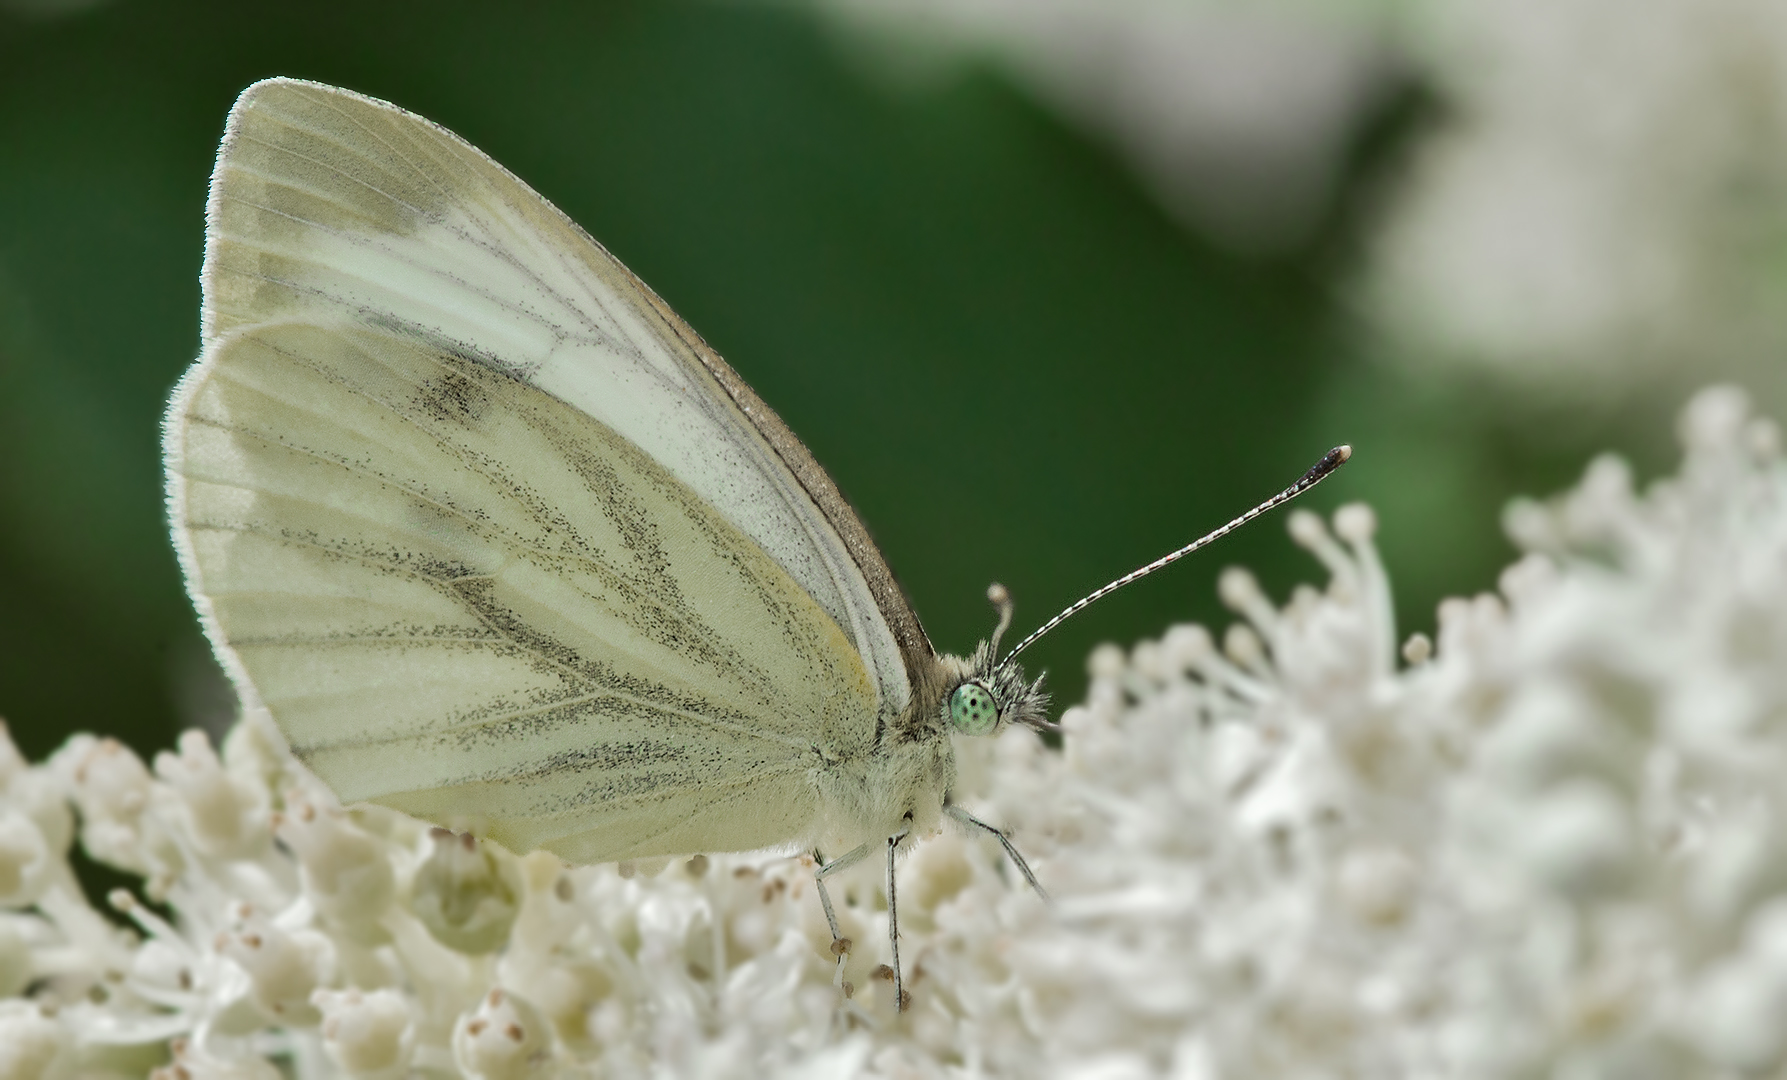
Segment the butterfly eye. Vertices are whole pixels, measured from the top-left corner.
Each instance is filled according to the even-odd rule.
[[[951,721],[957,730],[966,735],[977,736],[990,733],[996,725],[999,717],[999,709],[994,696],[983,686],[977,683],[969,682],[961,685],[953,692],[950,704]]]

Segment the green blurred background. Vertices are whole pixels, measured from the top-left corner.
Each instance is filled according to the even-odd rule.
[[[1315,231],[1271,255],[1239,255],[1201,239],[1164,212],[1118,157],[985,63],[904,88],[870,73],[808,11],[734,3],[286,4],[120,2],[53,17],[0,9],[0,712],[29,756],[43,756],[75,729],[109,732],[150,751],[194,721],[215,726],[231,706],[184,596],[162,522],[158,424],[167,391],[195,354],[205,185],[228,105],[246,83],[275,74],[327,81],[396,102],[456,130],[557,203],[661,293],[783,414],[858,507],[942,650],[966,651],[991,628],[983,588],[996,579],[1013,589],[1020,633],[1091,588],[1223,521],[1291,480],[1333,443],[1353,442],[1356,461],[1307,503],[1324,510],[1361,497],[1376,505],[1404,632],[1430,628],[1441,596],[1487,589],[1512,555],[1496,522],[1507,497],[1567,484],[1593,449],[1622,446],[1650,473],[1671,460],[1661,410],[1520,411],[1495,389],[1382,363],[1345,302],[1347,275],[1395,165],[1439,110],[1419,78],[1401,83],[1351,135],[1338,184]],[[1096,641],[1134,642],[1185,618],[1225,624],[1213,585],[1224,564],[1252,565],[1275,595],[1324,575],[1284,534],[1282,515],[1096,607],[1031,653],[1068,704],[1084,690],[1083,658]]]

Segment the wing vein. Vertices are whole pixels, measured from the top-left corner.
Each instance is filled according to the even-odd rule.
[[[596,554],[579,551],[554,551],[520,538],[510,531],[479,519],[466,512],[420,492],[408,485],[391,479],[364,467],[305,448],[273,440],[248,429],[223,425],[202,417],[189,417],[189,423],[227,432],[255,440],[341,468],[345,471],[369,478],[387,489],[403,493],[448,515],[464,521],[478,529],[497,530],[505,542],[511,542],[514,548],[549,559],[565,559],[586,564],[590,569],[613,572]],[[202,483],[265,495],[264,490],[248,483],[203,478]],[[422,579],[432,581],[460,581],[492,578],[492,573],[469,572],[450,576],[421,575]],[[255,532],[259,530],[245,528],[227,530]],[[222,526],[207,527],[222,530]]]
[[[426,734],[433,736],[475,731],[587,703],[610,699],[667,715],[679,717],[716,730],[804,752],[811,744],[794,737],[763,732],[716,716],[706,715],[623,691],[605,687],[600,691],[560,699],[532,708],[498,714],[430,730]],[[415,736],[409,733],[396,733],[391,736],[356,740],[331,740],[326,747],[332,751],[347,747],[376,746],[405,741]],[[493,645],[500,643],[472,639],[476,644]]]

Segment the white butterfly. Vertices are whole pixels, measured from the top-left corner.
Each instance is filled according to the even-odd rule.
[[[950,734],[986,735],[1014,722],[1045,728],[1046,696],[983,646],[972,662],[937,654],[861,523],[807,449],[714,351],[608,252],[526,185],[452,133],[389,104],[318,84],[272,79],[248,88],[233,107],[211,184],[204,271],[203,354],[176,390],[164,429],[173,533],[203,625],[246,702],[267,708],[299,756],[347,802],[368,801],[478,832],[520,852],[542,847],[575,862],[778,847],[843,853],[823,874],[936,829],[943,814],[993,832],[948,801],[955,773]]]
[[[164,427],[170,518],[189,588],[211,641],[246,703],[269,711],[297,755],[347,803],[375,802],[526,851],[542,847],[577,863],[771,847],[820,853],[819,890],[843,966],[843,944],[823,879],[886,845],[891,915],[894,855],[947,817],[996,836],[1033,886],[1037,880],[1004,835],[953,803],[953,735],[992,735],[1014,723],[1049,730],[1044,692],[984,641],[969,660],[937,654],[860,521],[807,449],[722,359],[626,268],[541,196],[453,133],[387,103],[319,84],[279,79],[254,84],[234,104],[211,183],[204,271],[203,354],[176,389]],[[900,1004],[897,915],[892,930],[896,999]]]

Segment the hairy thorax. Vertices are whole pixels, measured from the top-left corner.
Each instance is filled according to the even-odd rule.
[[[811,773],[821,808],[813,842],[828,859],[838,857],[869,841],[882,841],[906,831],[914,839],[934,832],[940,825],[943,806],[955,778],[954,748],[938,713],[938,692],[917,693],[905,711],[882,727],[878,740],[862,754],[822,764]]]

